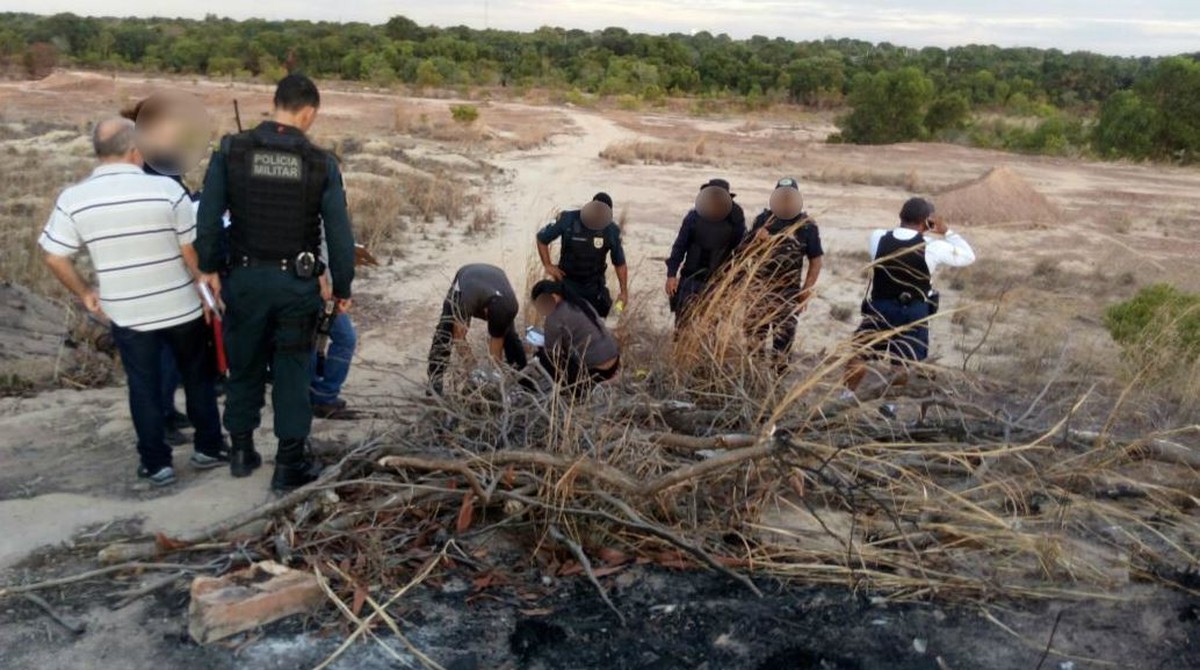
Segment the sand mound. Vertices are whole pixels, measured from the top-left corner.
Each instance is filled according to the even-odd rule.
[[[36,82],[32,86],[35,90],[63,93],[93,93],[108,94],[115,93],[116,88],[115,81],[109,76],[90,73],[57,71]]]
[[[953,186],[936,195],[934,199],[938,212],[951,224],[970,225],[992,225],[1012,223],[1028,223],[1041,224],[1053,222],[1061,217],[1061,212],[1042,194],[1015,172],[1006,167],[998,167],[989,171],[980,178]]]

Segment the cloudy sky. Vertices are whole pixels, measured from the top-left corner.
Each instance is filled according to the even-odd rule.
[[[976,43],[1080,49],[1123,55],[1159,55],[1200,51],[1200,0],[745,0],[401,0],[392,2],[364,0],[258,0],[250,3],[243,0],[104,0],[5,0],[3,10],[47,13],[70,11],[78,14],[203,16],[206,12],[224,16],[379,22],[401,13],[424,25],[462,25],[527,30],[546,25],[588,29],[619,26],[638,32],[690,32],[702,30],[742,37],[760,34],[798,39],[849,37],[920,47]]]

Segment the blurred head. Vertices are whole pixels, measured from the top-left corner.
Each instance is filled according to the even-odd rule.
[[[593,201],[599,202],[607,205],[610,209],[614,207],[613,201],[610,195],[605,192],[599,192],[593,197]]]
[[[707,186],[701,190],[695,201],[695,210],[701,219],[708,222],[717,222],[725,220],[732,211],[733,203],[732,197],[727,189],[715,185]]]
[[[931,202],[923,198],[918,197],[914,197],[905,202],[900,213],[901,224],[906,227],[912,227],[917,228],[924,227],[935,212],[935,207]]]
[[[135,126],[133,121],[122,117],[114,117],[100,121],[94,126],[92,134],[92,141],[95,154],[98,160],[103,163],[130,163],[141,167],[142,159],[135,142]]]
[[[533,286],[531,297],[537,310],[543,317],[550,315],[564,298],[564,289],[561,283],[548,280],[541,280]]]
[[[603,202],[597,200],[593,200],[582,207],[580,215],[583,223],[586,228],[595,231],[603,230],[612,220],[612,212],[611,207]]]
[[[120,111],[121,116],[135,122],[137,146],[147,165],[160,174],[177,175],[198,164],[207,150],[210,137],[207,114],[202,104],[194,97],[180,94],[158,92]]]
[[[307,132],[315,121],[320,105],[320,94],[314,82],[306,76],[299,74],[289,74],[278,83],[274,97],[275,115],[277,121],[293,126]]]
[[[786,221],[797,219],[803,213],[803,199],[796,181],[790,178],[785,178],[778,182],[775,189],[770,196],[769,207],[773,215],[778,219]]]
[[[713,178],[704,184],[699,188],[702,190],[709,187],[715,187],[720,188],[729,193],[731,198],[735,198],[736,194],[731,192],[731,186],[729,181],[719,178]]]

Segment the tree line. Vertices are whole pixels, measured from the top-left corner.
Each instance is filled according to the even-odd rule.
[[[273,78],[292,68],[319,77],[364,81],[383,86],[401,82],[420,87],[516,86],[553,88],[652,103],[670,96],[743,99],[750,106],[785,103],[853,110],[841,122],[843,141],[873,143],[931,139],[954,139],[1018,150],[1057,152],[1083,146],[1103,156],[1193,161],[1199,149],[1200,75],[1194,58],[1161,59],[1106,56],[1092,53],[980,45],[918,49],[847,39],[800,41],[758,36],[743,40],[707,33],[658,35],[638,34],[619,28],[589,31],[544,27],[532,32],[424,27],[400,15],[381,25],[299,21],[234,20],[210,16],[202,20],[154,18],[96,18],[62,14],[47,16],[0,13],[0,60],[35,75],[61,61],[85,67]],[[978,119],[1000,117],[1038,118],[1037,124],[983,124]]]

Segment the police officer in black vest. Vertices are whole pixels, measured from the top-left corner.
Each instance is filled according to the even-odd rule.
[[[745,217],[742,208],[735,203],[727,181],[713,180],[703,185],[694,206],[685,217],[666,263],[668,277],[665,289],[676,317],[676,328],[683,324],[692,305],[702,294],[708,281],[719,272],[742,241],[746,233]]]
[[[278,83],[274,98],[274,118],[251,130],[223,138],[208,167],[199,211],[197,248],[204,279],[216,295],[222,295],[219,272],[227,268],[228,351],[231,368],[224,421],[232,439],[231,470],[235,477],[247,476],[262,463],[254,445],[253,432],[260,424],[269,366],[273,379],[274,430],[279,442],[272,488],[278,491],[291,490],[315,480],[321,469],[311,458],[308,442],[312,419],[309,391],[316,322],[322,306],[318,279],[325,270],[318,256],[322,235],[326,241],[333,293],[342,312],[350,308],[355,252],[342,178],[334,156],[314,146],[305,135],[317,116],[320,100],[316,85],[304,75],[290,74]],[[230,212],[228,258],[221,254],[222,215]]]
[[[803,201],[797,181],[791,177],[778,180],[769,200],[769,208],[763,210],[756,218],[746,240],[751,254],[754,246],[763,245],[765,257],[756,268],[754,280],[757,293],[747,329],[747,336],[759,346],[770,334],[777,368],[781,373],[785,370],[797,330],[797,318],[805,309],[812,296],[822,268],[823,250],[818,225],[803,210]]]
[[[553,222],[537,233],[537,250],[547,276],[563,283],[577,295],[588,301],[602,318],[608,317],[613,305],[611,294],[606,285],[607,260],[610,256],[619,282],[618,302],[624,306],[628,301],[628,271],[619,228],[612,218],[612,199],[605,193],[598,193],[593,200],[579,210],[565,211]],[[557,239],[562,239],[559,263],[555,266],[551,261],[549,245]]]

